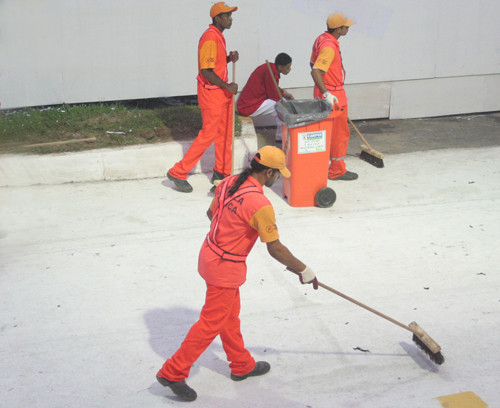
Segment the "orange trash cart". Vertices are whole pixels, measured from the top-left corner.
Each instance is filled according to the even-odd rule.
[[[340,113],[338,108],[332,109],[326,101],[321,99],[310,99],[306,100],[290,100],[284,105],[280,103],[276,103],[276,111],[282,123],[282,130],[283,138],[282,145],[286,155],[286,164],[291,172],[291,178],[283,178],[283,196],[287,198],[289,205],[296,207],[304,207],[317,206],[323,208],[331,207],[336,199],[335,191],[327,186],[330,149],[332,133],[332,120]]]

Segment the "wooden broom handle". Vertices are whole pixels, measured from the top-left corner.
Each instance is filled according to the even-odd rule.
[[[369,143],[367,141],[358,129],[354,124],[348,116],[348,120],[349,122],[353,127],[357,133],[363,141],[367,146],[369,149],[373,150]]]
[[[267,59],[265,61],[269,70],[272,80],[275,86],[281,101],[286,108],[287,106],[287,105],[283,96],[282,95],[279,87],[274,76],[274,74],[270,65]]]
[[[234,153],[235,125],[235,116],[236,108],[235,95],[233,95],[232,106],[232,137],[231,158],[231,175],[234,174]],[[235,83],[235,67],[236,65],[234,61],[232,63],[232,82]]]
[[[413,333],[415,332],[408,326],[380,312],[352,298],[338,291],[337,290],[318,281],[318,286],[319,286],[357,305],[385,319]],[[287,267],[287,270],[300,276],[300,273]]]

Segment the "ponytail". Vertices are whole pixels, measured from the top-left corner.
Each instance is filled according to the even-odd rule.
[[[259,173],[270,168],[263,165],[253,158],[250,164],[250,167],[246,168],[239,176],[234,185],[230,188],[228,192],[228,196],[232,196],[239,188],[248,178],[253,172]],[[260,153],[256,153],[256,155],[260,160]]]
[[[230,188],[228,192],[228,196],[232,196],[239,188],[242,184],[246,181],[253,171],[252,167],[248,167],[241,173],[240,174],[234,185]]]

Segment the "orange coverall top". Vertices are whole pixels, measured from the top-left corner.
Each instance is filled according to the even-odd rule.
[[[326,88],[339,99],[339,104],[342,106],[347,105],[347,98],[344,89],[344,83],[345,71],[343,67],[339,43],[337,39],[330,33],[326,32],[317,37],[313,45],[311,60],[311,66],[320,70],[325,73],[323,78]],[[314,97],[322,95],[316,85],[314,88]]]
[[[213,216],[210,230],[202,246],[199,257],[198,271],[208,284],[219,287],[237,288],[245,282],[247,269],[245,260],[259,236],[262,242],[272,242],[279,239],[274,210],[270,202],[264,194],[262,185],[251,175],[232,196],[228,197],[227,192],[240,175],[235,175],[226,178],[220,183],[215,192],[215,196],[210,207]]]
[[[198,101],[200,108],[209,108],[227,104],[233,95],[226,90],[214,85],[201,74],[201,69],[213,69],[214,73],[226,83],[228,80],[227,57],[226,44],[225,39],[221,31],[215,26],[211,24],[200,39],[198,49]]]

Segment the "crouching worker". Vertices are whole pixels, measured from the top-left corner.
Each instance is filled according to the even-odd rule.
[[[267,64],[263,64],[256,68],[250,76],[237,101],[237,106],[239,114],[253,118],[272,117],[276,123],[276,143],[282,143],[282,123],[278,117],[275,108],[276,102],[280,100],[280,96],[274,81],[279,84],[280,74],[287,75],[291,71],[292,59],[287,53],[281,53],[276,56],[274,63],[268,63],[274,76],[274,80]],[[284,90],[279,88],[281,94],[285,99],[290,100],[294,99],[293,95]]]
[[[192,401],[197,397],[196,392],[186,384],[185,380],[188,376],[192,365],[219,334],[228,359],[231,372],[230,377],[233,381],[240,381],[252,376],[259,376],[267,373],[270,369],[270,363],[263,361],[256,362],[244,345],[243,339],[240,329],[240,299],[239,288],[246,280],[246,259],[258,237],[266,243],[269,254],[279,262],[296,271],[302,271],[299,277],[302,284],[312,283],[315,290],[318,286],[318,282],[313,271],[291,253],[280,241],[273,208],[263,191],[263,186],[271,187],[281,174],[285,177],[290,177],[290,171],[285,167],[285,152],[274,146],[264,146],[255,155],[250,166],[240,174],[227,177],[216,188],[214,198],[207,212],[212,224],[200,251],[198,269],[207,286],[205,303],[201,311],[199,319],[191,328],[177,352],[167,360],[157,374],[157,379],[163,386],[168,387],[183,400]]]

